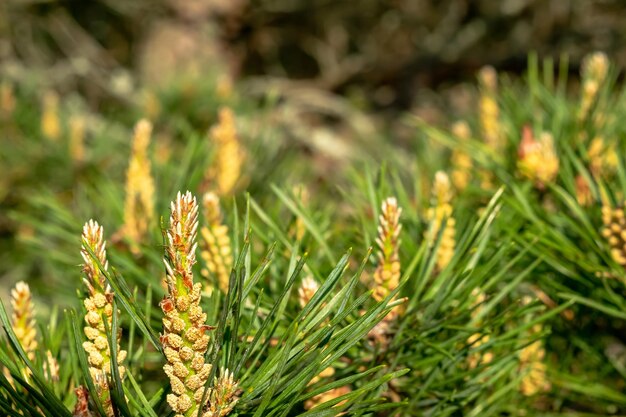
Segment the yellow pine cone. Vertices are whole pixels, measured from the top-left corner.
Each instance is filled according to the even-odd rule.
[[[219,202],[219,198],[215,193],[209,192],[204,195],[203,200],[204,215],[206,220],[207,225],[201,228],[200,232],[203,239],[202,246],[201,256],[204,261],[207,268],[201,272],[207,278],[210,274],[216,279],[218,286],[222,292],[226,293],[228,291],[230,275],[233,263],[232,249],[228,227],[222,223],[222,215]]]
[[[474,369],[480,365],[489,364],[493,359],[493,352],[486,352],[474,351],[476,352],[471,352],[468,358],[468,365],[469,369]],[[467,344],[470,345],[474,349],[478,349],[482,345],[488,343],[489,339],[489,335],[485,335],[481,333],[473,333],[467,340]]]
[[[520,360],[520,370],[524,375],[521,381],[520,390],[523,395],[532,396],[541,392],[546,392],[550,390],[551,386],[546,374],[547,365],[543,362],[545,354],[545,350],[541,340],[537,340],[522,349],[519,356]],[[538,333],[541,329],[541,325],[536,325],[533,329],[533,333]]]
[[[498,76],[494,68],[490,66],[482,67],[478,75],[481,92],[479,103],[479,111],[480,123],[485,143],[490,146],[492,150],[497,152],[503,148],[505,144],[500,120],[499,107],[497,101]]]
[[[605,140],[601,137],[595,137],[590,143],[587,152],[589,160],[589,165],[590,171],[594,178],[599,178],[606,177],[612,174],[617,170],[618,164],[618,158],[615,143],[607,144]]]
[[[9,119],[12,114],[14,110],[16,105],[16,101],[12,84],[6,81],[2,81],[0,84],[0,118],[5,119]]]
[[[228,74],[223,74],[218,77],[217,82],[215,88],[217,96],[222,99],[226,100],[232,97],[234,88],[233,83],[232,77]]]
[[[384,300],[399,284],[401,273],[401,265],[399,257],[399,249],[400,241],[399,236],[402,226],[399,221],[402,210],[398,206],[396,198],[388,197],[382,204],[382,211],[379,217],[378,234],[376,241],[378,248],[377,256],[378,264],[373,276],[374,291],[373,296],[376,301]],[[400,313],[400,307],[395,307],[378,323],[368,332],[368,338],[375,343],[382,346],[386,346],[390,340],[391,330],[391,325]]]
[[[443,270],[450,262],[454,254],[455,246],[455,219],[450,216],[447,221],[441,240],[438,250],[437,255],[437,262],[436,264],[439,271]]]
[[[216,377],[213,387],[209,389],[207,395],[208,399],[208,403],[201,417],[223,417],[228,415],[232,410],[236,404],[239,398],[237,395],[238,387],[238,382],[234,381],[234,376],[228,369],[224,369],[220,378]]]
[[[603,52],[594,52],[584,57],[581,67],[581,75],[583,80],[582,85],[582,89],[581,102],[578,116],[579,120],[585,119],[588,115],[592,107],[596,100],[598,92],[605,81],[608,73],[609,65],[608,57]]]
[[[591,189],[589,185],[587,180],[581,175],[577,175],[575,179],[575,187],[576,199],[579,205],[586,207],[592,204],[593,200],[593,196],[591,192]]]
[[[219,122],[210,130],[210,136],[216,147],[216,153],[214,163],[208,171],[206,177],[209,184],[213,184],[221,196],[229,195],[233,193],[240,178],[245,157],[245,153],[239,141],[238,135],[235,123],[235,116],[230,108],[226,107],[219,110]]]
[[[103,228],[97,222],[90,220],[84,225],[82,234],[83,244],[81,252],[84,261],[83,270],[85,276],[84,281],[87,287],[89,295],[83,302],[86,309],[84,333],[88,340],[82,344],[87,353],[91,376],[98,391],[99,397],[108,417],[113,416],[114,412],[111,403],[108,381],[111,371],[111,354],[103,316],[107,321],[107,326],[111,330],[113,311],[113,293],[97,263],[91,256],[87,248],[93,252],[104,270],[108,270],[108,263],[106,255],[106,245],[103,235]],[[124,377],[125,369],[122,364],[126,356],[126,351],[120,350],[119,344],[121,337],[121,331],[116,335],[117,341],[117,361],[120,377]]]
[[[34,306],[30,289],[27,283],[20,280],[11,291],[11,303],[13,311],[12,316],[12,323],[13,329],[17,338],[28,357],[32,362],[35,358],[35,351],[38,345],[37,340],[37,335],[36,324],[34,314]]]
[[[73,115],[69,121],[70,138],[69,139],[69,152],[73,161],[77,163],[83,162],[85,158],[85,147],[84,143],[85,139],[85,128],[86,126],[85,117],[80,115]]]
[[[313,378],[311,380],[308,384],[309,385],[317,383],[319,381],[324,378],[329,378],[335,375],[335,368],[331,366],[330,366],[326,368],[316,376]]]
[[[600,83],[604,82],[608,73],[609,65],[609,59],[605,53],[597,51],[589,54],[584,57],[581,67],[581,74],[584,79],[590,79],[595,80]]]
[[[60,371],[59,365],[57,359],[53,356],[51,351],[47,349],[46,354],[46,365],[44,368],[44,376],[49,380],[53,382],[59,382],[59,369]]]
[[[174,411],[176,417],[196,417],[199,410],[203,410],[208,399],[201,403],[205,384],[211,371],[211,364],[206,364],[204,358],[209,342],[209,336],[205,333],[211,328],[205,324],[207,317],[200,306],[201,294],[201,284],[193,282],[192,268],[196,261],[198,218],[198,204],[189,191],[184,194],[178,193],[176,200],[171,203],[170,225],[167,231],[167,238],[164,261],[166,270],[167,294],[160,304],[164,314],[163,322],[164,330],[161,340],[167,361],[164,370],[170,381],[172,393],[167,395],[167,402]],[[200,415],[206,417],[213,416],[209,410]]]
[[[458,147],[457,147],[452,151],[451,160],[453,169],[451,173],[452,182],[458,191],[463,191],[468,185],[471,179],[471,171],[473,166],[473,162],[470,156]],[[471,136],[471,131],[469,125],[464,121],[458,121],[452,127],[452,132],[458,141],[467,141]]]
[[[55,141],[59,139],[61,135],[61,128],[58,109],[59,97],[54,91],[49,91],[43,94],[43,106],[41,120],[41,131],[44,137],[50,140]]]
[[[294,222],[291,226],[289,230],[289,236],[293,238],[297,241],[301,241],[304,237],[306,230],[306,226],[302,217],[301,216],[297,216]],[[310,196],[308,190],[301,184],[294,186],[292,191],[294,196],[299,199],[303,206],[307,206],[310,200]]]
[[[435,174],[435,179],[433,183],[432,194],[434,198],[437,205],[448,203],[452,200],[452,191],[449,179],[446,173],[442,171],[437,171]]]
[[[162,110],[161,102],[158,96],[155,92],[150,90],[147,90],[142,93],[141,98],[141,106],[146,117],[152,120],[157,120],[161,114]]]
[[[343,395],[347,394],[351,392],[350,386],[343,386],[341,387],[335,388],[325,392],[317,395],[307,400],[304,405],[305,409],[309,410],[314,408],[319,405],[335,399]],[[345,402],[341,401],[333,407],[336,407],[341,405]]]
[[[542,189],[547,185],[555,181],[559,170],[559,160],[557,156],[552,135],[544,131],[537,141],[534,137],[530,126],[524,126],[522,134],[522,138],[518,150],[518,160],[517,165],[521,175],[534,182],[537,188]]]
[[[450,203],[452,199],[452,192],[449,178],[446,173],[442,171],[436,172],[433,187],[433,204],[427,212],[427,219],[431,224],[428,231],[427,239],[434,243],[438,237],[441,228],[445,220],[445,229],[443,230],[437,253],[437,259],[436,263],[439,271],[445,268],[453,257],[456,243],[455,238],[456,231],[455,226],[455,220],[452,216],[453,208]]]
[[[399,237],[402,226],[399,221],[402,209],[398,207],[397,200],[393,197],[388,197],[382,204],[382,211],[379,217],[378,234],[376,242],[379,249],[377,253],[378,264],[373,277],[375,286],[373,294],[376,301],[380,301],[387,297],[391,291],[395,289],[399,284],[401,273],[401,266],[399,256],[399,249],[400,241]]]
[[[477,366],[490,363],[493,359],[493,352],[476,351],[474,352],[470,352],[468,359],[468,366],[471,370],[477,367]],[[475,288],[472,292],[471,296],[473,299],[471,316],[474,320],[482,310],[486,297],[485,293],[479,288]],[[489,340],[489,335],[478,333],[473,333],[467,340],[467,345],[471,346],[475,349],[488,342]],[[474,323],[474,325],[478,326],[482,323],[479,321]]]
[[[471,316],[474,320],[482,310],[483,305],[486,300],[486,296],[484,292],[479,288],[474,288],[472,291],[471,296],[473,300],[472,305],[472,309]]]
[[[480,185],[481,189],[486,190],[493,190],[495,186],[496,182],[496,178],[493,171],[486,169],[482,169],[478,171],[478,176],[480,180]]]
[[[124,234],[136,245],[131,247],[135,253],[139,251],[137,244],[145,240],[154,218],[154,197],[155,191],[154,180],[151,173],[151,165],[148,155],[148,149],[152,128],[151,123],[144,118],[136,124],[134,134],[132,149],[126,181],[126,196],[124,208],[124,224],[123,228]]]
[[[83,386],[80,386],[75,389],[76,399],[76,403],[73,410],[72,417],[94,417],[93,413],[89,409],[89,392],[87,388]]]
[[[301,307],[304,308],[310,301],[319,288],[319,284],[311,277],[307,277],[303,279],[303,280],[298,290],[298,300]]]
[[[626,266],[626,222],[624,210],[623,208],[613,208],[609,205],[605,203],[602,207],[602,219],[604,226],[601,233],[608,243],[610,247],[611,256],[615,262],[622,266]]]

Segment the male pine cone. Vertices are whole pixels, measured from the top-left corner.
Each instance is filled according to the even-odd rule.
[[[452,196],[452,192],[449,178],[446,173],[442,171],[438,171],[435,176],[435,180],[433,186],[433,204],[426,214],[431,223],[431,227],[429,233],[429,240],[434,243],[438,237],[441,228],[445,221],[445,227],[442,233],[437,252],[437,268],[440,272],[449,264],[454,254],[456,244],[455,237],[456,231],[455,226],[456,222],[453,216],[453,208],[451,204]]]
[[[111,354],[103,316],[107,321],[108,328],[111,329],[113,310],[113,299],[114,295],[103,274],[100,267],[106,271],[108,267],[108,263],[106,255],[106,244],[103,237],[103,228],[96,222],[91,220],[84,225],[82,237],[83,245],[81,252],[84,261],[83,270],[85,275],[84,282],[87,287],[89,295],[84,301],[84,305],[87,311],[85,318],[87,324],[84,328],[84,332],[88,340],[82,344],[87,353],[91,376],[99,395],[101,403],[108,417],[113,416],[114,412],[112,407],[108,380],[111,373]],[[117,361],[120,377],[124,377],[125,369],[122,365],[127,353],[119,348],[119,343],[121,336],[121,332],[114,336],[117,338]]]
[[[16,336],[28,357],[32,361],[35,357],[35,351],[38,345],[37,340],[37,332],[35,324],[34,311],[34,307],[29,286],[24,282],[20,280],[11,291],[11,304],[13,309],[12,320],[12,326]]]
[[[615,262],[622,266],[626,266],[626,217],[623,208],[613,208],[608,204],[604,204],[602,208],[602,218],[604,226],[602,230],[602,234],[609,244],[611,256]]]
[[[205,194],[203,200],[204,214],[206,226],[202,227],[200,232],[203,239],[202,246],[201,256],[204,261],[207,268],[201,272],[207,277],[210,275],[216,280],[221,291],[225,293],[228,291],[230,274],[233,262],[232,250],[228,227],[227,225],[223,224],[221,211],[219,203],[219,197],[214,193],[210,192]]]
[[[207,317],[200,307],[201,291],[201,284],[193,282],[192,268],[196,261],[195,251],[197,247],[198,207],[195,197],[189,191],[183,195],[179,193],[175,201],[171,203],[170,225],[167,231],[167,242],[164,262],[166,269],[167,294],[160,304],[165,315],[163,319],[164,333],[161,338],[165,355],[168,363],[163,368],[170,380],[173,393],[167,396],[168,403],[175,412],[177,417],[212,417],[211,411],[200,413],[204,408],[209,395],[202,401],[206,382],[211,372],[211,364],[206,364],[204,358],[210,338],[205,332],[211,328],[205,324]]]
[[[375,286],[373,294],[376,301],[380,301],[387,297],[391,291],[395,289],[399,284],[401,272],[401,268],[399,256],[399,236],[402,226],[399,221],[402,209],[398,207],[397,200],[393,197],[389,197],[382,203],[382,212],[379,218],[378,235],[376,242],[379,248],[378,255],[378,265],[374,273],[374,280]]]

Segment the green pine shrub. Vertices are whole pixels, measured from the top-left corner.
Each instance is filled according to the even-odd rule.
[[[626,183],[620,114],[624,107],[616,72],[602,54],[587,59],[579,90],[567,78],[567,62],[540,64],[532,55],[527,76],[519,81],[485,69],[480,72],[475,114],[465,115],[463,123],[436,127],[408,114],[400,123],[415,134],[415,141],[396,145],[383,127],[361,147],[361,125],[346,139],[315,129],[308,144],[289,101],[271,93],[256,102],[237,89],[225,96],[212,80],[154,91],[96,113],[77,95],[41,92],[27,83],[3,82],[1,125],[6,138],[0,150],[3,175],[0,181],[0,272],[11,282],[25,280],[3,297],[0,390],[0,411],[9,416],[198,416],[470,415],[606,415],[625,411],[623,346],[619,334],[624,325],[624,188]],[[351,121],[364,120],[355,110]]]

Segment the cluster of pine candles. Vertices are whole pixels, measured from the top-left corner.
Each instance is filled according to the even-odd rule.
[[[163,330],[161,341],[167,362],[162,369],[170,380],[172,392],[167,399],[177,417],[211,417],[227,415],[237,403],[238,385],[234,374],[227,369],[219,369],[212,388],[205,390],[212,366],[204,362],[212,327],[206,321],[206,316],[200,305],[204,282],[207,289],[215,283],[220,291],[227,292],[233,259],[228,227],[222,223],[219,195],[211,190],[202,197],[203,226],[199,225],[200,208],[194,196],[188,191],[171,202],[171,211],[166,236],[165,258],[167,295],[160,303],[163,313]],[[87,354],[92,378],[107,417],[114,416],[109,389],[111,374],[111,355],[107,332],[112,324],[114,294],[102,271],[109,270],[103,226],[90,219],[83,227],[82,250],[84,281],[88,296],[84,300],[85,311],[84,348]],[[155,189],[146,152],[152,128],[148,121],[142,119],[136,126],[127,179],[124,224],[120,231],[133,243],[142,241],[154,219],[153,194]],[[400,284],[401,266],[399,255],[402,210],[393,196],[383,200],[377,230],[377,264],[372,281],[372,297],[377,301],[383,301]],[[427,214],[431,226],[425,238],[434,244],[441,233],[437,257],[437,269],[443,269],[454,255],[455,225],[451,203],[452,189],[448,176],[440,171],[435,174],[432,205]],[[230,143],[237,141],[232,112],[224,108],[220,114],[220,123],[211,133],[227,149],[219,151],[228,155],[217,158],[217,164],[231,169],[211,168],[210,173],[223,173],[214,180],[221,195],[229,195],[240,173],[227,161],[240,159],[241,152]],[[13,320],[14,329],[25,350],[31,355],[37,345],[34,312],[28,285],[20,281],[12,292]],[[547,385],[541,366],[541,344],[538,340],[523,350],[524,365],[533,369],[523,381],[522,391],[531,395]],[[401,304],[391,310],[369,335],[373,343],[384,346],[392,336],[393,323],[402,312]],[[306,277],[298,290],[300,306],[304,307],[315,294],[320,285],[312,278]],[[343,386],[311,398],[305,405],[307,409],[345,394],[351,388]],[[208,267],[202,271],[203,280],[194,280],[193,267],[198,249],[198,230],[201,236],[200,255]],[[88,391],[82,386],[76,389],[77,401],[74,415],[80,416],[88,401]],[[123,380],[126,353],[118,344],[116,358],[120,375]],[[48,375],[53,379],[58,365],[48,351]],[[333,368],[327,368],[318,378],[330,378],[334,373]],[[119,344],[122,329],[115,336]],[[488,361],[488,354],[479,360]]]
[[[190,192],[180,192],[171,203],[168,223],[164,226],[164,257],[165,273],[162,284],[167,293],[160,303],[163,325],[160,340],[164,356],[163,374],[169,379],[171,391],[166,400],[176,417],[207,417],[226,416],[234,410],[241,395],[239,376],[229,368],[214,369],[207,360],[207,352],[216,323],[208,323],[202,304],[203,295],[218,291],[225,295],[229,292],[235,254],[228,225],[224,222],[220,200],[234,195],[246,185],[242,170],[248,156],[238,139],[235,115],[228,107],[219,111],[219,122],[209,133],[216,150],[213,164],[205,174],[198,198]],[[103,412],[106,417],[116,416],[111,387],[113,377],[124,380],[126,352],[120,345],[123,330],[114,325],[116,294],[107,279],[109,267],[106,250],[106,232],[96,220],[90,220],[83,226],[81,255],[83,260],[84,304],[84,348],[89,365],[90,377],[103,410],[98,410],[86,387],[77,385],[74,416],[87,416]],[[406,260],[401,258],[403,208],[399,205],[397,196],[389,196],[382,201],[377,223],[369,226],[376,230],[374,267],[369,273],[368,285],[372,299],[378,302],[386,301],[394,307],[367,333],[368,342],[385,351],[397,329],[397,323],[405,313],[406,298],[397,296]],[[455,255],[456,245],[455,196],[477,180],[485,190],[494,190],[498,181],[490,170],[476,166],[472,155],[460,147],[452,150],[450,174],[438,170],[431,179],[430,206],[422,216],[429,227],[422,237],[435,252],[435,274],[445,270]],[[153,128],[149,121],[141,120],[136,124],[127,176],[123,226],[110,235],[110,240],[127,244],[131,253],[140,253],[140,245],[156,224],[155,188],[148,151]],[[552,134],[546,131],[537,132],[526,125],[517,150],[516,175],[529,181],[538,192],[543,192],[556,181],[560,166]],[[508,145],[498,106],[498,79],[494,69],[486,68],[480,72],[479,133],[491,153],[498,154]],[[538,335],[543,332],[541,324],[535,324],[526,332],[527,344],[519,351],[520,393],[530,397],[552,389],[546,373],[544,345]],[[589,139],[588,168],[592,178],[577,175],[575,182],[577,203],[588,207],[595,200],[588,182],[612,175],[617,168],[617,150],[599,136]],[[40,342],[35,321],[35,310],[28,285],[20,281],[11,292],[13,331],[31,362]],[[606,192],[601,189],[603,236],[610,247],[610,256],[620,265],[626,265],[625,217],[623,207],[615,208]],[[585,60],[582,70],[582,93],[578,117],[581,121],[588,118],[607,75],[609,60],[602,54],[593,54]],[[59,138],[58,97],[52,93],[44,95],[41,128],[43,135],[53,140]],[[84,121],[78,118],[70,121],[70,151],[75,159],[84,159]],[[351,391],[350,384],[336,387],[306,400],[303,408],[310,410],[328,401],[339,399]],[[314,277],[306,276],[298,286],[298,303],[303,310],[321,287]],[[469,369],[488,365],[494,357],[491,351],[477,349],[466,359]],[[472,319],[480,326],[482,308],[487,296],[479,287],[472,292]],[[59,363],[47,350],[42,374],[51,381],[58,379]],[[451,132],[461,144],[472,139],[470,125],[461,120],[452,126]],[[467,337],[467,344],[478,348],[489,343],[489,335],[476,333]],[[319,374],[311,383],[324,379],[332,380],[336,371],[331,365]],[[292,236],[301,240],[305,228],[302,219],[296,219]],[[193,271],[198,254],[204,267],[196,277]],[[308,197],[304,186],[293,192],[304,202]],[[3,86],[5,113],[11,103]],[[596,111],[594,123],[604,122]],[[29,369],[23,368],[23,377],[28,381]],[[390,389],[389,398],[399,400]],[[5,370],[6,379],[13,380]]]

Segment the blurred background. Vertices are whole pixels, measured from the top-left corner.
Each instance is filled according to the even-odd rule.
[[[518,75],[525,69],[528,51],[537,51],[541,57],[569,56],[571,71],[577,71],[581,58],[590,51],[603,50],[621,67],[626,60],[624,21],[626,17],[626,4],[619,0],[477,0],[361,0],[357,2],[321,0],[100,0],[88,1],[4,0],[0,5],[0,56],[2,76],[11,78],[30,77],[35,73],[46,74],[40,81],[59,90],[79,90],[93,107],[123,99],[135,89],[148,85],[163,85],[174,77],[202,77],[212,73],[250,81],[250,89],[262,89],[270,84],[286,88],[296,85],[341,94],[363,109],[388,112],[411,109],[424,109],[445,99],[462,106],[463,94],[455,85],[472,79],[477,69],[487,64]]]

